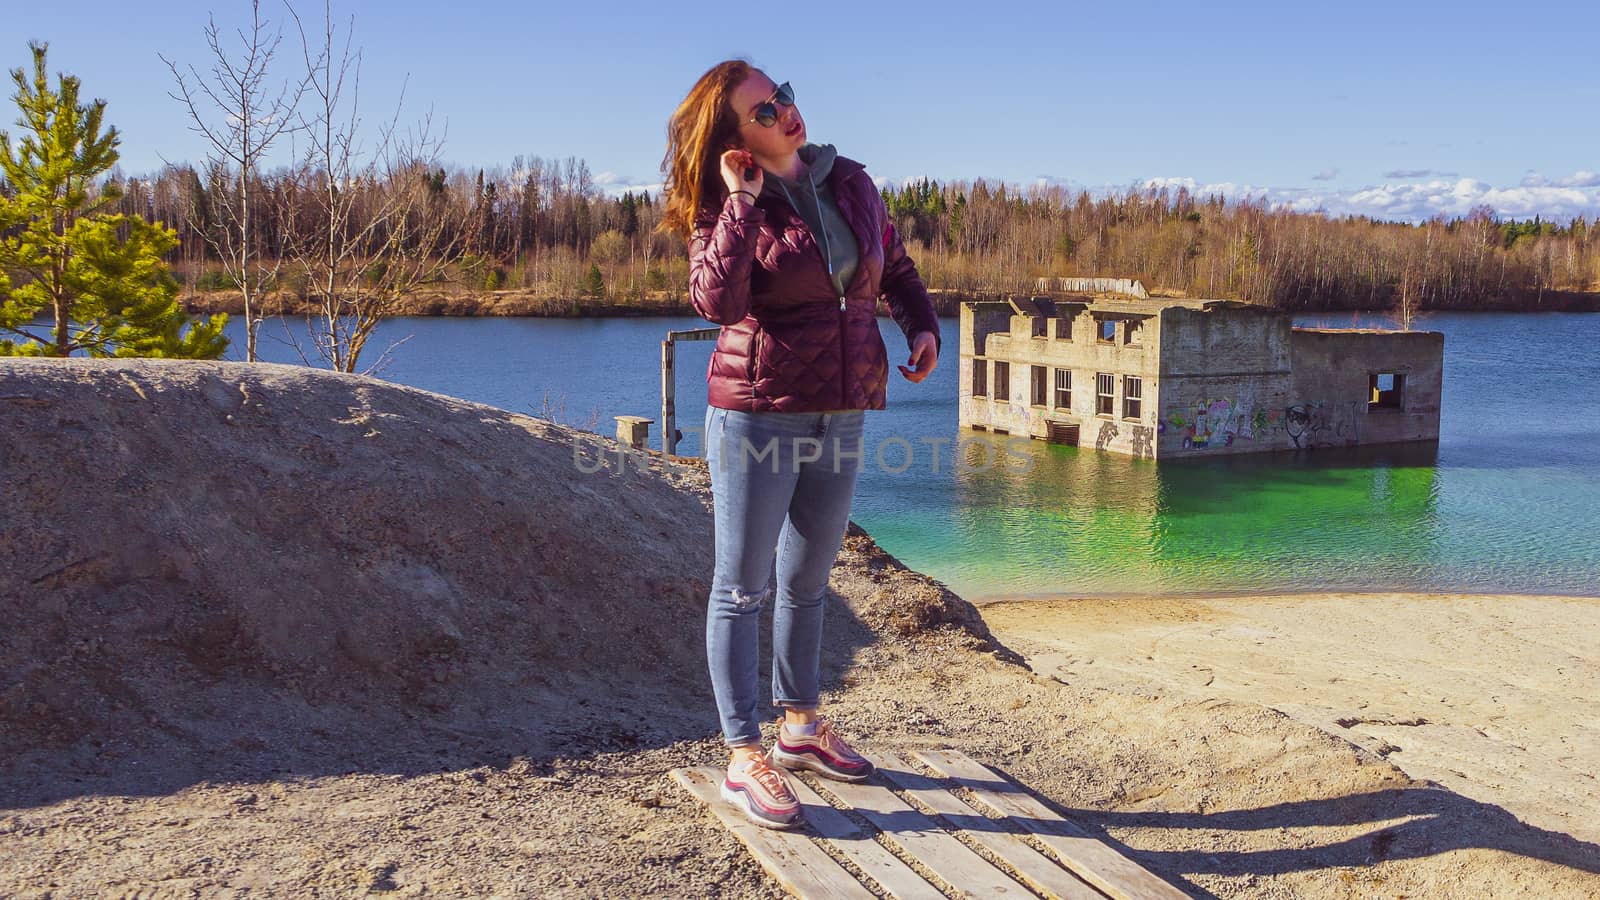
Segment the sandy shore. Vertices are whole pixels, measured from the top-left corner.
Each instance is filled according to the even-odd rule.
[[[1472,799],[1502,807],[1530,825],[1600,843],[1600,657],[1600,598],[1339,593],[1218,599],[1019,600],[984,603],[982,613],[1001,640],[1026,655],[1035,670],[1079,687],[1124,689],[1143,683],[1164,694],[1260,704],[1372,750],[1415,778],[1431,780]]]

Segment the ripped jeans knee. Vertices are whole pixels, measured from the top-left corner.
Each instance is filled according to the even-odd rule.
[[[738,587],[731,588],[731,604],[733,609],[738,612],[745,612],[761,609],[762,605],[773,593],[773,587],[770,583],[754,591],[745,591]]]

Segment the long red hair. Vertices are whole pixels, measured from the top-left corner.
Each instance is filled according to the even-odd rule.
[[[702,208],[725,199],[727,190],[720,173],[720,154],[738,143],[739,120],[728,99],[754,68],[748,61],[734,59],[718,63],[699,78],[668,121],[668,149],[663,160],[665,207],[658,229],[687,239]]]

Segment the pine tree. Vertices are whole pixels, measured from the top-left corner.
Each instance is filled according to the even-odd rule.
[[[582,292],[592,297],[598,298],[603,296],[605,291],[603,276],[601,271],[597,264],[591,262],[591,266],[581,285]]]
[[[119,136],[114,126],[101,133],[105,101],[79,104],[79,79],[60,74],[54,91],[48,81],[45,44],[34,43],[32,80],[23,69],[13,70],[21,138],[14,151],[9,134],[0,130],[0,170],[13,193],[0,199],[0,297],[0,355],[67,357],[82,349],[91,357],[130,356],[218,358],[229,344],[222,333],[228,315],[218,313],[202,324],[191,320],[176,303],[177,285],[162,257],[178,245],[175,231],[135,216],[105,214],[103,210],[118,198],[114,182],[95,192],[93,181],[117,163]],[[41,313],[54,316],[49,335],[37,334],[29,327]]]
[[[631,192],[626,192],[622,199],[623,226],[622,233],[627,237],[632,238],[637,232],[639,228],[639,219],[637,205]]]

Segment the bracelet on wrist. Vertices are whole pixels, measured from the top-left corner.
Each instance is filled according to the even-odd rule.
[[[730,192],[730,197],[734,194],[744,194],[750,197],[753,203],[757,199],[755,194],[750,191],[742,189],[738,189]]]

